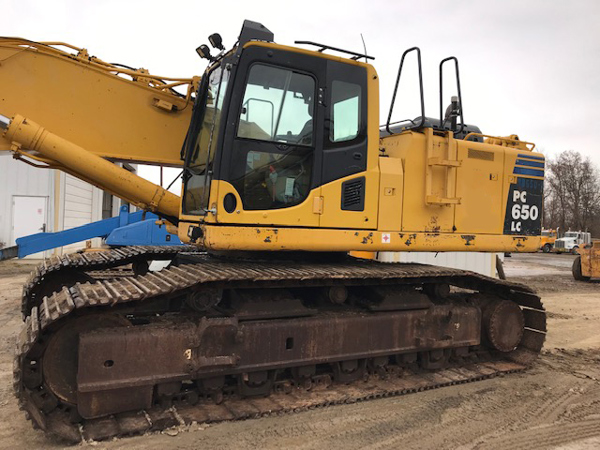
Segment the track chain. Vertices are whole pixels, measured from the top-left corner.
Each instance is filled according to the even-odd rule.
[[[215,260],[205,255],[204,261],[134,277],[99,281],[95,283],[79,283],[45,298],[27,317],[18,339],[14,368],[14,387],[21,409],[25,410],[36,427],[71,442],[87,439],[99,440],[117,436],[160,430],[178,425],[240,419],[298,411],[312,408],[403,394],[488,378],[501,374],[524,370],[539,355],[545,338],[546,326],[544,309],[539,297],[530,289],[522,285],[489,278],[471,272],[417,264],[389,264],[358,262],[330,264],[297,264],[293,267],[283,267],[275,263],[248,263]],[[199,284],[207,285],[225,283],[230,287],[253,285],[278,286],[318,283],[324,280],[367,283],[375,280],[412,283],[443,281],[456,286],[493,294],[516,302],[523,308],[525,320],[525,334],[518,348],[507,354],[481,362],[439,371],[381,378],[375,375],[350,385],[331,385],[327,382],[309,391],[283,385],[283,392],[275,392],[267,398],[240,399],[233,396],[220,405],[201,400],[199,404],[178,406],[164,409],[154,406],[151,410],[120,414],[104,418],[84,421],[77,426],[70,421],[71,411],[44,388],[42,376],[38,367],[29,365],[38,356],[54,325],[75,310],[140,302],[160,295],[178,294]]]
[[[81,428],[81,440],[103,440],[118,436],[129,435],[162,430],[170,427],[248,419],[301,412],[313,409],[403,395],[454,385],[478,381],[525,370],[526,366],[511,362],[487,362],[438,371],[434,373],[415,373],[398,377],[383,379],[376,375],[372,375],[366,380],[347,385],[332,386],[325,382],[308,390],[299,387],[291,386],[283,392],[275,392],[265,398],[246,398],[232,397],[219,404],[204,399],[195,405],[180,405],[165,409],[154,408],[150,410],[116,415],[111,417],[86,421]]]
[[[22,313],[24,320],[34,306],[39,305],[43,296],[48,294],[43,290],[46,285],[54,280],[59,280],[63,282],[76,272],[84,272],[108,270],[116,267],[140,261],[172,259],[178,252],[197,252],[198,248],[194,246],[129,246],[119,248],[90,252],[80,252],[50,257],[36,267],[24,284],[22,295]]]

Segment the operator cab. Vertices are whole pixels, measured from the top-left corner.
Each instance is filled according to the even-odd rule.
[[[238,45],[227,53],[214,58],[204,49],[200,52],[213,62],[203,76],[197,97],[192,122],[184,146],[185,164],[183,214],[205,220],[216,219],[216,212],[259,211],[286,209],[310,202],[309,194],[323,184],[367,170],[367,71],[362,63],[347,63],[327,55],[272,44],[273,36],[263,25],[245,21]],[[234,188],[224,199],[215,203],[214,192],[217,188]],[[299,223],[302,212],[298,209],[293,220]]]

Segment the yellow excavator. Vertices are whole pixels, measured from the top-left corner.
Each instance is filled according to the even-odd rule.
[[[419,391],[524,370],[538,356],[545,338],[546,316],[539,297],[525,286],[454,269],[417,264],[387,264],[349,257],[347,252],[418,251],[536,252],[540,246],[544,157],[517,136],[493,137],[464,122],[457,58],[445,58],[439,68],[441,89],[445,64],[454,65],[458,94],[444,112],[440,93],[440,118],[425,116],[419,48],[403,53],[387,123],[379,127],[379,78],[367,55],[303,40],[295,48],[274,43],[274,35],[260,23],[245,21],[237,43],[226,51],[218,34],[209,36],[216,55],[204,44],[197,52],[210,63],[201,78],[168,79],[89,56],[85,49],[60,50],[61,43],[39,43],[13,38],[0,39],[0,126],[4,129],[0,148],[33,165],[61,169],[162,217],[187,245],[177,248],[134,247],[51,258],[34,271],[23,290],[24,325],[18,339],[14,369],[14,387],[21,406],[35,426],[71,442],[141,433],[187,423],[233,420]],[[418,58],[421,113],[416,119],[391,122],[406,55]],[[114,160],[183,166],[181,198],[114,165]],[[116,277],[113,268],[129,264],[147,269]],[[167,259],[171,264],[159,271],[148,271],[149,261]]]
[[[592,279],[600,278],[600,241],[596,240],[577,249],[578,256],[574,259],[572,267],[572,275],[576,281],[589,281]]]

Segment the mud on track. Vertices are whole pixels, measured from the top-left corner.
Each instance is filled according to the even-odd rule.
[[[453,386],[417,394],[321,409],[295,414],[237,422],[172,429],[163,434],[152,434],[96,444],[82,444],[85,448],[133,449],[161,449],[167,446],[180,449],[209,448],[249,449],[254,448],[407,448],[552,448],[579,449],[600,447],[600,284],[590,285],[574,282],[570,276],[569,255],[561,255],[564,261],[552,262],[553,255],[534,255],[515,255],[506,261],[507,272],[519,275],[519,280],[539,290],[549,315],[547,344],[542,356],[529,372],[463,385]],[[50,441],[31,427],[17,407],[12,391],[12,353],[16,334],[21,322],[19,302],[22,284],[31,268],[15,263],[1,263],[0,268],[0,448],[63,448],[61,443]]]

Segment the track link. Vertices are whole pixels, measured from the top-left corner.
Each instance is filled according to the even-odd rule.
[[[403,394],[489,378],[497,375],[525,370],[540,353],[545,338],[546,326],[545,312],[538,296],[523,285],[493,279],[470,272],[416,264],[384,264],[358,261],[339,264],[298,264],[287,269],[276,263],[252,263],[221,261],[205,256],[200,262],[134,277],[99,281],[95,283],[78,283],[43,299],[38,308],[34,306],[27,318],[18,339],[14,368],[14,386],[21,408],[25,410],[35,426],[70,442],[88,439],[100,440],[112,437],[160,430],[177,425],[244,419]],[[385,374],[371,372],[367,378],[347,384],[332,384],[333,377],[329,374],[315,376],[309,389],[296,386],[292,380],[277,381],[269,398],[240,398],[237,392],[226,395],[223,403],[217,404],[207,399],[181,396],[181,403],[153,407],[143,411],[122,413],[98,419],[84,420],[75,414],[71,405],[63,404],[46,388],[40,368],[40,360],[45,344],[55,328],[77,311],[112,308],[142,303],[156,297],[178,295],[202,285],[206,287],[226,285],[230,287],[319,286],[325,283],[372,284],[375,279],[378,283],[413,284],[441,282],[510,300],[522,307],[526,330],[518,347],[509,353],[483,352],[484,356],[463,359],[454,367],[433,372],[395,367]]]
[[[80,280],[79,274],[92,271],[109,271],[119,266],[152,260],[169,260],[181,252],[198,252],[197,246],[130,246],[92,252],[80,252],[50,257],[36,267],[24,284],[22,296],[22,310],[23,320],[27,317],[34,306],[39,306],[43,297],[51,294],[55,286],[63,286],[71,284]]]
[[[134,413],[125,413],[105,418],[86,421],[80,431],[82,440],[105,440],[113,437],[157,431],[176,426],[188,426],[194,423],[198,424],[251,419],[276,415],[296,413],[313,409],[403,395],[455,385],[478,381],[525,370],[526,366],[511,362],[489,362],[442,370],[432,373],[405,373],[400,377],[382,379],[373,374],[366,380],[346,385],[332,385],[328,382],[323,382],[309,390],[294,386],[290,386],[282,392],[275,392],[265,398],[244,398],[234,397],[226,399],[221,405],[204,399],[195,405],[176,405],[167,409],[155,408]],[[73,437],[79,437],[74,432]]]

